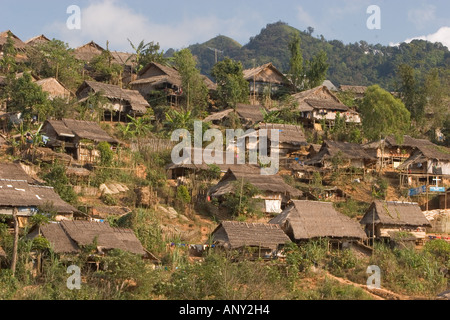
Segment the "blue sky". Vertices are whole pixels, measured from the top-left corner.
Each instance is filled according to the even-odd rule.
[[[39,1],[9,0],[0,0],[0,31],[11,30],[24,41],[34,36],[41,34],[67,42],[72,48],[93,40],[104,47],[108,39],[112,50],[131,51],[127,38],[136,44],[142,40],[159,42],[163,49],[173,48],[179,49],[195,43],[201,43],[220,34],[230,37],[245,45],[251,36],[258,34],[267,24],[281,20],[296,28],[304,30],[311,25],[315,30],[313,36],[323,35],[327,40],[340,40],[346,43],[353,43],[362,40],[372,44],[380,43],[384,45],[395,44],[417,38],[441,42],[450,47],[450,1],[446,0],[427,1],[421,0],[342,0],[338,1],[322,0],[307,1],[299,0],[221,0],[173,0],[169,1],[139,0],[120,1],[116,0],[43,0]],[[81,30],[68,30],[66,23],[68,18],[67,9],[71,5],[77,5],[81,10]],[[380,7],[381,30],[368,30],[366,23],[370,16],[366,10],[371,4]]]

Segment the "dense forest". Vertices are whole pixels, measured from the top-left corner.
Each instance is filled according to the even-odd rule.
[[[289,41],[295,33],[300,33],[302,50],[305,60],[309,60],[323,49],[327,53],[329,66],[328,77],[337,87],[342,84],[370,86],[368,85],[378,84],[384,88],[391,91],[396,89],[395,76],[398,66],[405,64],[415,68],[419,76],[424,76],[427,71],[433,68],[445,69],[447,73],[450,66],[450,51],[440,43],[435,43],[419,40],[401,44],[397,47],[384,46],[379,44],[372,44],[362,41],[351,44],[346,44],[338,40],[327,40],[321,35],[314,36],[313,29],[309,28],[305,31],[300,31],[282,22],[266,25],[257,36],[251,37],[249,42],[243,46],[228,37],[221,35],[202,44],[196,44],[189,47],[193,55],[197,56],[200,70],[205,74],[210,75],[210,70],[215,63],[215,59],[222,60],[226,57],[241,61],[245,68],[249,68],[266,63],[271,62],[283,72],[287,72],[289,68],[290,53],[288,49]]]

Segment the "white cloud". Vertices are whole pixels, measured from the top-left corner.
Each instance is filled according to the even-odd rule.
[[[409,43],[414,40],[424,40],[435,43],[438,42],[442,43],[445,46],[450,49],[450,27],[441,27],[437,32],[432,34],[421,36],[411,38],[404,41],[404,42]],[[397,46],[400,44],[398,43],[390,43],[391,46]]]
[[[67,43],[72,47],[77,47],[92,40],[104,47],[109,40],[111,50],[131,51],[131,47],[128,41],[128,37],[134,44],[138,44],[141,40],[159,42],[163,49],[174,48],[178,49],[200,41],[206,41],[219,34],[224,34],[231,37],[242,37],[243,24],[245,20],[237,18],[221,19],[213,15],[197,17],[184,17],[178,20],[172,18],[167,20],[167,24],[153,22],[145,16],[133,10],[117,0],[101,0],[92,3],[81,11],[81,30],[69,30],[64,22],[56,22],[45,28]]]

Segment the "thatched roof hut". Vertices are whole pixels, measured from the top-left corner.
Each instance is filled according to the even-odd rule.
[[[263,110],[266,111],[268,110],[262,105],[258,105],[236,104],[236,114],[239,118],[243,124],[250,126],[263,121],[264,119]],[[220,112],[214,113],[207,117],[202,121],[206,122],[210,122],[214,124],[220,124],[224,119],[233,116],[234,110],[230,108]]]
[[[3,208],[1,212],[4,214],[12,214],[12,208],[21,208],[18,213],[18,216],[30,216],[34,214],[34,212],[31,208],[47,207],[49,204],[53,210],[62,215],[70,215],[79,211],[69,204],[63,201],[54,190],[53,188],[41,186],[32,185],[25,181],[5,180],[0,180],[0,207]]]
[[[305,162],[306,165],[314,165],[324,167],[330,167],[332,164],[332,159],[340,157],[345,162],[339,166],[346,166],[348,165],[359,168],[365,168],[371,165],[376,163],[377,160],[378,159],[366,152],[362,146],[358,144],[345,142],[340,142],[328,140],[324,142],[322,146],[320,151],[310,159]]]
[[[406,227],[410,228],[427,227],[431,227],[430,221],[428,221],[417,203],[393,202],[387,202],[378,200],[373,202],[360,223],[367,226],[371,226],[373,224],[385,227]]]
[[[45,35],[41,34],[41,35],[34,37],[26,41],[25,43],[30,46],[35,46],[47,43],[51,41],[51,40],[46,37]]]
[[[93,58],[94,58],[102,54],[102,52],[106,50],[92,40],[91,42],[90,42],[75,49],[74,48],[73,54],[75,58],[81,61],[87,62],[91,62]]]
[[[47,92],[50,100],[57,98],[65,99],[66,100],[70,99],[70,97],[74,95],[70,90],[66,88],[63,84],[56,79],[52,77],[51,78],[43,79],[36,81],[36,84],[39,85],[42,89],[42,91]]]
[[[131,90],[123,89],[118,86],[92,81],[86,81],[77,89],[76,95],[81,102],[88,98],[90,93],[101,93],[106,98],[110,100],[113,105],[118,104],[120,105],[114,108],[119,110],[116,111],[138,114],[142,115],[146,113],[148,108],[150,108],[149,104],[139,92],[135,90]]]
[[[50,140],[47,144],[51,146],[55,144],[59,139],[63,140],[67,140],[67,138],[78,139],[78,140],[83,139],[90,140],[98,143],[104,141],[113,144],[118,144],[118,141],[107,134],[96,122],[79,120],[69,119],[65,119],[61,120],[47,120],[42,129],[48,137],[49,136]]]
[[[355,221],[340,213],[333,207],[333,203],[327,202],[305,201],[293,201],[291,206],[286,209],[279,215],[268,223],[280,225],[283,230],[288,234],[292,241],[302,241],[323,238],[327,238],[339,240],[363,240],[367,238],[361,226]]]
[[[264,193],[273,194],[282,194],[287,196],[287,198],[293,198],[302,196],[302,192],[300,190],[296,189],[285,183],[282,177],[278,175],[261,175],[261,171],[248,172],[250,171],[239,171],[235,169],[229,169],[225,175],[217,185],[210,189],[209,194],[214,197],[220,197],[235,192],[236,190],[234,183],[243,181],[251,184]]]
[[[20,51],[24,51],[25,50],[27,46],[22,40],[9,30],[5,31],[0,33],[0,51],[2,51],[2,47],[6,44],[8,36],[8,34],[11,34],[15,49]]]
[[[231,250],[234,250],[251,247],[259,248],[262,250],[268,250],[275,253],[278,250],[284,245],[290,241],[289,237],[283,231],[280,226],[273,224],[251,223],[228,221],[223,221],[215,230],[211,235],[212,241],[215,245]]]
[[[276,92],[278,90],[282,87],[284,87],[289,90],[293,88],[292,84],[283,73],[278,70],[272,63],[268,63],[261,66],[249,69],[243,70],[243,76],[249,83],[250,92],[255,92],[255,91],[259,94],[263,93],[265,87],[269,86],[272,92]]]
[[[132,230],[128,229],[111,228],[108,224],[102,223],[83,221],[63,221],[60,223],[53,223],[45,225],[41,227],[41,233],[51,244],[55,253],[64,254],[73,254],[81,252],[82,246],[92,245],[96,240],[98,251],[102,252],[114,249],[118,249],[146,257],[148,253],[137,238]]]

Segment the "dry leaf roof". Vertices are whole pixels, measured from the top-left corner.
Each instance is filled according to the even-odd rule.
[[[366,235],[359,223],[340,213],[334,208],[332,203],[327,202],[307,201],[293,201],[291,206],[282,213],[270,221],[270,223],[280,225],[286,232],[291,231],[295,240],[305,240],[321,238],[340,238],[365,239]]]
[[[397,226],[407,226],[418,227],[431,226],[417,203],[390,202],[380,201],[378,200],[373,202],[371,206],[361,221],[361,224],[372,224],[373,220],[377,224]]]
[[[77,120],[71,119],[65,119],[61,120],[48,120],[47,123],[51,125],[58,135],[59,136],[66,136],[73,137],[77,136],[81,139],[86,139],[91,140],[96,142],[100,142],[105,141],[109,143],[118,143],[118,141],[110,136],[100,127],[98,123],[90,121]]]
[[[244,247],[259,247],[274,250],[278,249],[278,247],[290,241],[289,237],[284,232],[278,225],[257,223],[250,223],[230,221],[223,221],[213,233],[212,236],[214,243],[221,245],[229,249],[236,249]]]
[[[61,223],[55,224],[48,224],[41,227],[41,231],[44,237],[48,239],[53,246],[56,253],[76,253],[80,251],[80,247],[90,245],[97,241],[97,246],[105,250],[118,249],[141,255],[146,255],[146,252],[142,245],[135,235],[133,231],[129,229],[112,228],[108,224],[95,222],[81,221],[62,221]]]

